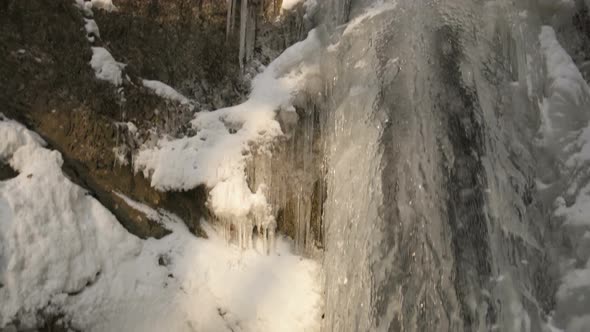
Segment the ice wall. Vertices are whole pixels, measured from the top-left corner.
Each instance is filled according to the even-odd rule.
[[[534,160],[531,154],[533,141],[539,121],[539,101],[542,90],[542,66],[537,38],[541,26],[536,4],[528,1],[451,1],[439,2],[399,0],[395,1],[352,1],[347,8],[345,2],[326,2],[323,9],[331,37],[322,58],[322,73],[325,77],[324,109],[328,114],[324,132],[327,139],[326,165],[327,193],[323,214],[325,246],[324,260],[326,301],[325,331],[431,331],[542,331],[543,316],[552,295],[542,236],[546,223],[534,194]]]

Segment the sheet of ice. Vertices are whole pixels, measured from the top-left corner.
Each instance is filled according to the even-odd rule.
[[[36,325],[36,314],[66,294],[78,292],[96,279],[99,273],[109,273],[117,263],[138,253],[142,244],[123,229],[113,215],[83,190],[68,180],[61,172],[62,159],[60,153],[43,148],[44,142],[34,133],[27,130],[24,126],[0,116],[0,156],[9,162],[12,167],[20,173],[17,177],[0,183],[0,285],[0,328],[15,319],[26,325]]]
[[[360,26],[363,21],[370,19],[378,15],[396,8],[397,4],[397,0],[378,0],[365,10],[365,12],[358,16],[354,18],[348,23],[346,28],[343,33],[343,36],[354,32],[354,30]]]
[[[161,138],[155,147],[144,147],[134,158],[134,169],[151,178],[151,185],[160,190],[189,190],[203,184],[212,189],[209,203],[218,217],[226,219],[244,219],[244,215],[250,215],[246,219],[253,224],[265,219],[272,224],[267,217],[253,217],[256,212],[252,210],[261,201],[260,194],[252,192],[248,187],[245,180],[245,165],[249,152],[254,148],[263,150],[277,138],[283,134],[280,125],[275,119],[275,113],[280,110],[287,111],[293,110],[291,103],[295,92],[301,88],[304,81],[318,72],[317,53],[321,47],[316,30],[310,32],[307,39],[290,47],[253,80],[253,88],[248,100],[242,104],[210,112],[200,112],[190,124],[197,132],[196,136],[177,139]]]
[[[253,249],[244,251],[234,246],[227,246],[226,242],[205,224],[209,239],[195,238],[178,217],[165,211],[157,211],[119,194],[131,207],[160,222],[174,233],[160,240],[140,240],[127,233],[110,213],[82,189],[70,182],[61,172],[62,159],[60,153],[43,148],[43,140],[17,123],[0,116],[0,153],[20,174],[15,178],[0,183],[0,316],[0,329],[17,319],[23,324],[33,327],[41,322],[35,320],[42,311],[63,315],[76,330],[91,331],[287,331],[318,331],[321,318],[321,295],[318,263],[293,255],[288,241],[280,238],[276,255],[260,255],[261,245],[255,245]]]
[[[152,90],[157,95],[163,98],[178,102],[185,105],[190,103],[189,99],[185,97],[174,89],[166,84],[159,81],[151,80],[143,80],[142,82],[144,86]]]
[[[99,47],[92,47],[93,56],[90,62],[92,68],[94,69],[96,78],[109,82],[116,86],[122,85],[122,70],[126,65],[122,63],[117,62],[109,52],[105,48]]]

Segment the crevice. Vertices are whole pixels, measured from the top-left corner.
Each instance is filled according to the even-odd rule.
[[[12,168],[11,166],[0,161],[0,181],[3,181],[11,179],[17,177],[19,173]]]

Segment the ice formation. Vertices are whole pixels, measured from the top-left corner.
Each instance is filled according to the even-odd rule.
[[[274,119],[277,111],[292,111],[291,103],[297,90],[303,88],[303,82],[316,74],[319,68],[316,55],[319,49],[319,39],[316,31],[312,31],[305,40],[290,47],[253,80],[253,88],[248,100],[242,104],[210,112],[199,112],[191,123],[196,132],[195,136],[178,139],[162,138],[155,147],[146,146],[134,158],[134,169],[151,178],[151,185],[159,190],[190,190],[204,183],[211,190],[208,203],[213,212],[225,225],[225,229],[229,232],[233,229],[237,233],[233,238],[247,248],[250,244],[250,237],[254,225],[266,240],[273,238],[275,225],[274,216],[267,203],[262,185],[258,188],[249,188],[245,176],[246,161],[254,150],[265,151],[274,140],[283,134],[279,123]]]
[[[572,59],[559,43],[553,28],[544,25],[539,37],[545,61],[547,76],[547,86],[542,106],[543,120],[540,133],[542,137],[541,145],[553,151],[557,161],[561,164],[558,175],[550,185],[540,189],[546,191],[555,188],[565,188],[564,192],[555,191],[557,196],[554,203],[554,216],[559,220],[561,231],[567,239],[575,256],[574,259],[565,255],[560,271],[562,277],[556,296],[556,306],[552,323],[567,332],[582,332],[590,325],[590,317],[587,311],[580,309],[589,307],[587,297],[590,293],[590,184],[588,180],[590,160],[590,89]],[[568,204],[564,198],[568,199]]]

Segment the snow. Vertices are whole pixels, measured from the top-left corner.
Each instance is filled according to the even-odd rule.
[[[94,37],[96,37],[100,38],[100,34],[98,26],[95,21],[96,20],[90,19],[88,19],[84,18],[85,24],[85,29],[87,33],[88,38],[92,43],[94,41]]]
[[[112,0],[92,0],[88,1],[84,0],[75,0],[76,7],[83,11],[83,12],[89,16],[92,16],[92,8],[100,9],[108,11],[117,11],[117,7],[112,3]]]
[[[317,73],[319,69],[317,52],[320,45],[316,30],[310,32],[307,39],[290,47],[253,80],[253,88],[248,100],[242,104],[212,112],[200,112],[191,123],[197,135],[178,139],[161,138],[155,147],[145,146],[134,158],[134,169],[151,178],[151,185],[158,190],[189,190],[203,184],[211,189],[210,204],[217,216],[225,220],[247,220],[254,224],[266,219],[263,223],[272,226],[269,216],[254,217],[256,207],[260,207],[261,197],[257,187],[254,194],[248,187],[245,178],[245,165],[249,154],[254,149],[264,151],[275,139],[283,134],[279,123],[275,119],[276,111],[293,111],[291,103],[296,91],[303,88],[303,82]]]
[[[543,101],[541,106],[542,114],[542,125],[539,133],[543,136],[544,144],[554,144],[558,142],[558,137],[563,137],[570,126],[563,115],[570,114],[569,118],[576,117],[587,120],[587,116],[588,96],[590,96],[590,89],[572,59],[562,47],[557,40],[554,29],[548,26],[543,26],[539,37],[541,46],[541,50],[546,62],[546,67],[547,81],[545,91],[546,96]]]
[[[88,1],[87,3],[85,0],[75,0],[75,4],[73,4],[87,16],[91,16],[93,15],[92,10],[92,3]]]
[[[554,152],[557,160],[559,175],[558,183],[566,189],[554,200],[554,216],[561,222],[564,239],[571,249],[571,255],[564,257],[560,271],[562,278],[556,294],[555,319],[550,321],[549,327],[556,331],[560,329],[570,332],[586,331],[590,321],[587,310],[590,298],[590,240],[586,235],[590,229],[590,182],[588,181],[590,161],[590,89],[572,59],[560,45],[552,27],[543,26],[539,37],[542,53],[545,59],[546,71],[545,97],[540,106],[542,123],[539,132],[541,137],[540,146]],[[552,185],[544,185],[539,188],[546,191]]]
[[[180,94],[176,90],[169,86],[159,81],[151,80],[143,80],[142,82],[145,87],[151,89],[157,95],[163,98],[178,102],[185,105],[190,103],[189,99]]]
[[[172,214],[154,210],[125,198],[131,206],[146,213],[148,217],[160,221],[174,232],[163,240],[148,239],[140,256],[119,266],[117,274],[102,278],[79,298],[73,298],[67,306],[81,315],[76,316],[75,325],[83,330],[94,331],[115,331],[120,330],[151,331],[318,331],[321,299],[320,293],[317,288],[318,264],[292,255],[285,241],[281,241],[278,251],[279,255],[265,256],[254,250],[243,251],[238,248],[229,246],[210,228],[206,228],[209,239],[198,239],[191,235],[181,221]],[[161,256],[168,266],[159,266]]]
[[[61,171],[62,160],[60,153],[43,148],[44,143],[38,136],[17,123],[0,116],[0,153],[20,174],[15,178],[0,183],[0,284],[0,330],[17,319],[30,328],[42,323],[36,319],[40,311],[63,315],[76,330],[93,331],[319,331],[321,308],[321,291],[319,287],[319,266],[317,262],[292,255],[289,241],[280,237],[275,255],[262,255],[263,246],[258,244],[248,251],[229,245],[204,222],[208,239],[195,238],[177,216],[162,210],[157,211],[119,194],[128,205],[168,228],[173,233],[162,239],[139,240],[125,231],[112,214],[84,191],[66,178]]]
[[[91,19],[88,19],[84,18],[85,24],[85,29],[88,34],[93,34],[98,37],[100,37],[99,29],[97,24],[96,24],[95,20]]]
[[[115,11],[118,9],[117,8],[112,2],[112,0],[91,0],[92,8],[102,9],[108,11]]]
[[[28,130],[23,126],[13,121],[7,120],[0,112],[0,161],[6,162],[20,147],[28,145],[44,145],[45,143],[41,137],[35,133]]]
[[[117,62],[109,52],[105,48],[99,47],[92,47],[93,56],[90,62],[92,68],[94,69],[96,78],[102,80],[109,82],[116,86],[120,86],[122,83],[122,70],[125,66],[125,64]]]
[[[56,298],[64,294],[77,292],[96,279],[98,274],[110,271],[115,263],[138,253],[142,244],[122,228],[112,214],[84,191],[66,178],[61,171],[62,159],[60,153],[43,148],[44,142],[36,135],[14,121],[0,118],[0,156],[9,162],[12,167],[20,173],[17,177],[0,183],[0,282],[4,287],[0,288],[0,328],[17,317],[23,324],[35,325],[37,311],[43,309]]]
[[[541,50],[545,58],[547,69],[548,83],[547,90],[547,94],[551,96],[580,105],[583,98],[587,95],[589,90],[581,74],[569,54],[562,48],[557,40],[554,29],[547,26],[543,26],[540,36]]]
[[[563,282],[560,286],[556,296],[560,299],[562,299],[570,295],[575,292],[580,290],[580,288],[584,288],[590,287],[590,262],[588,262],[585,267],[581,269],[577,269],[573,270],[564,277]]]
[[[133,123],[131,122],[127,122],[126,125],[128,130],[131,134],[136,135],[138,131],[138,130],[137,126]]]
[[[281,9],[285,10],[289,10],[293,8],[296,5],[304,1],[302,0],[283,0],[282,2]]]

